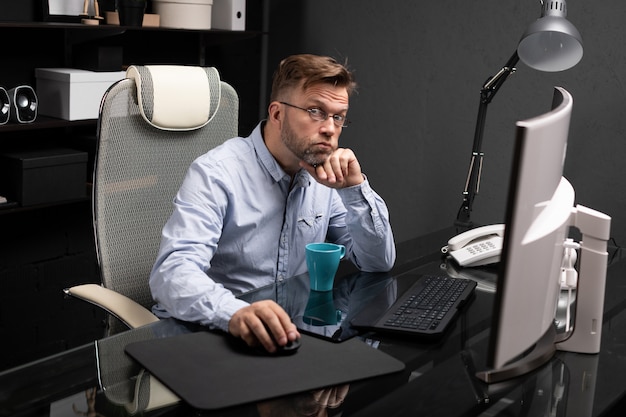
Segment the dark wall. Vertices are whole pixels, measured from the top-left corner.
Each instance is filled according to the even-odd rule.
[[[398,243],[453,224],[460,204],[469,162],[481,86],[507,62],[527,26],[540,16],[540,1],[430,1],[326,0],[295,2],[288,0],[270,0],[268,65],[272,69],[282,57],[292,53],[308,52],[331,55],[348,62],[355,71],[360,87],[359,93],[351,101],[350,119],[354,122],[342,134],[341,145],[354,149],[375,188],[388,202]],[[554,85],[565,87],[574,96],[574,108],[565,173],[577,191],[577,202],[612,215],[612,234],[619,243],[625,241],[624,218],[626,179],[621,168],[626,155],[624,106],[626,57],[622,50],[626,34],[622,20],[626,12],[626,2],[610,0],[601,3],[569,0],[567,17],[582,33],[585,50],[583,60],[571,70],[557,73],[537,72],[520,63],[489,106],[483,144],[485,155],[481,192],[476,199],[472,219],[480,224],[503,222],[513,144],[514,121],[536,115],[549,109]]]

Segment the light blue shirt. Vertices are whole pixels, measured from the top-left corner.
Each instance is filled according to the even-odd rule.
[[[249,304],[235,297],[240,294],[306,272],[305,245],[311,242],[329,241],[345,245],[346,255],[360,270],[370,272],[390,270],[395,262],[395,246],[387,208],[383,200],[370,187],[367,179],[360,185],[336,190],[320,184],[302,169],[292,178],[286,174],[265,146],[260,123],[248,138],[233,138],[196,159],[191,165],[174,201],[174,211],[163,229],[160,251],[150,277],[151,294],[158,304],[152,309],[158,317],[173,317],[228,331],[228,321],[236,311]]]

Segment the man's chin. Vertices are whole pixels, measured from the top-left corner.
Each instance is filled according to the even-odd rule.
[[[304,159],[305,162],[315,167],[319,165],[321,165],[325,163],[329,156],[328,154],[308,154]]]

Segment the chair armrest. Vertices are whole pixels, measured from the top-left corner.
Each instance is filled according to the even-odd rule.
[[[130,328],[136,328],[160,320],[147,309],[131,299],[121,294],[96,284],[83,284],[64,289],[64,293],[70,296],[78,298],[93,304],[105,310],[119,319]]]
[[[161,383],[158,379],[147,372],[146,370],[142,369],[137,376],[133,401],[124,405],[126,410],[132,415],[142,412],[147,412],[178,403],[181,399]]]

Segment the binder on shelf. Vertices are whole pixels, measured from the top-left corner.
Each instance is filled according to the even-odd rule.
[[[245,25],[246,17],[246,0],[213,0],[212,11],[212,17],[211,28],[238,31],[242,31],[246,29]]]

